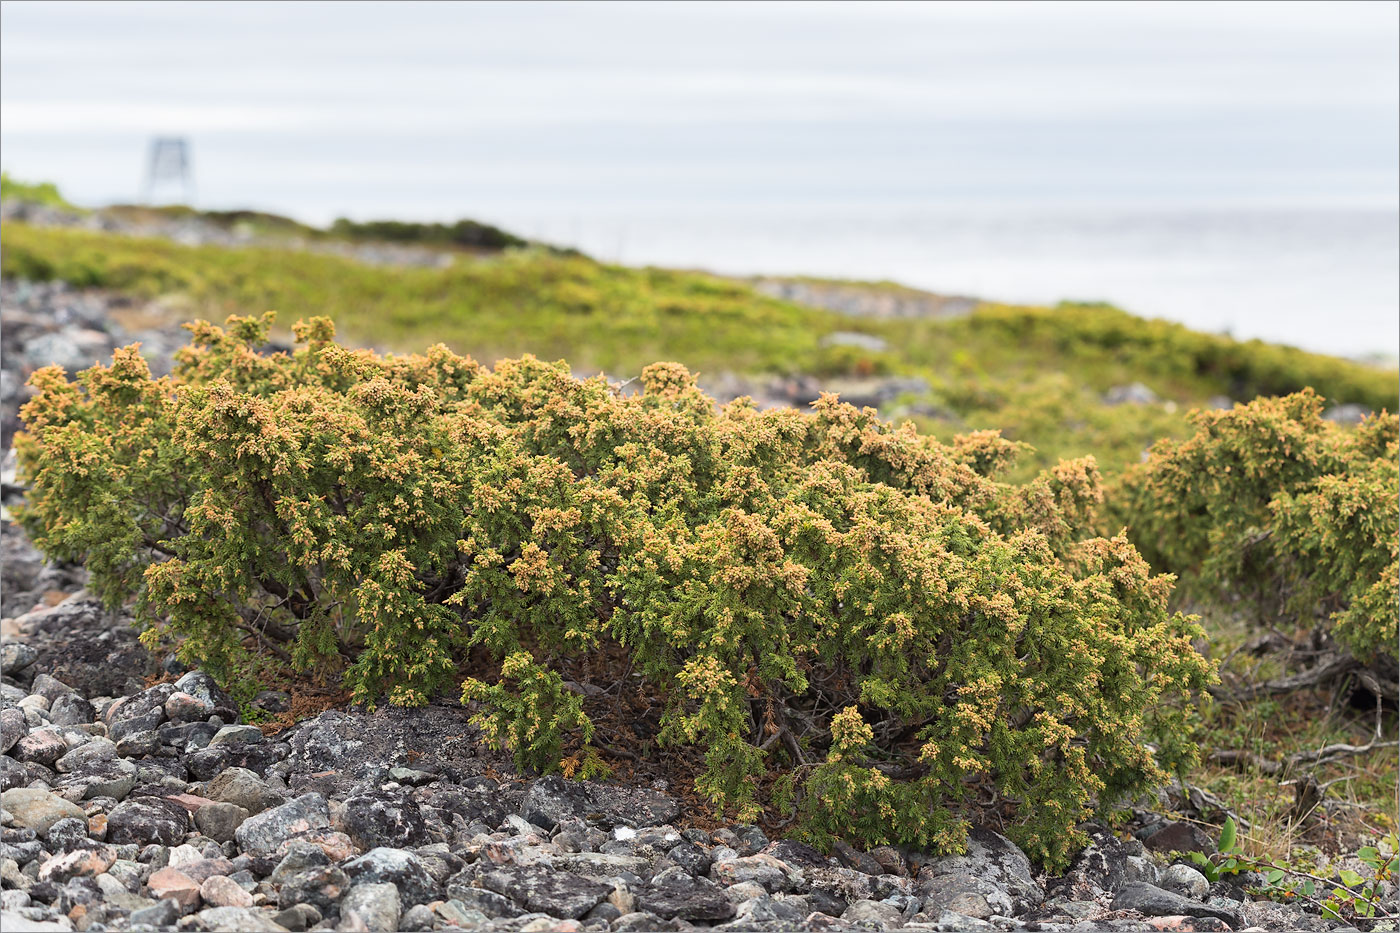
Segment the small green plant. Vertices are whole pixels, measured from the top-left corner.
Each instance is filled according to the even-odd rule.
[[[529,357],[486,368],[439,345],[423,355],[385,357],[336,345],[327,319],[296,324],[297,351],[264,353],[272,318],[195,325],[172,378],[154,379],[134,347],[70,380],[55,366],[36,372],[18,450],[30,490],[20,521],[48,555],[87,561],[93,589],[114,607],[135,596],[148,646],[168,645],[218,676],[258,680],[271,665],[291,665],[347,687],[357,701],[420,705],[474,671],[462,690],[486,736],[511,748],[521,768],[597,774],[599,720],[563,677],[591,665],[594,680],[639,675],[660,715],[657,752],[695,745],[705,758],[694,785],[717,806],[753,820],[769,806],[796,809],[809,836],[958,850],[980,786],[995,789],[1009,834],[1046,866],[1063,866],[1084,841],[1076,825],[1194,761],[1191,696],[1215,676],[1191,643],[1202,634],[1193,619],[1167,610],[1170,579],[1154,575],[1126,538],[1094,535],[1102,484],[1093,459],[1067,461],[1020,485],[997,479],[1022,448],[985,431],[946,445],[826,396],[810,412],[758,410],[745,399],[718,409],[681,365],[648,365],[635,396]]]
[[[1385,886],[1395,875],[1400,860],[1395,833],[1389,835],[1377,845],[1360,847],[1355,856],[1370,870],[1367,875],[1352,869],[1340,869],[1327,876],[1319,875],[1314,868],[1249,856],[1240,849],[1235,821],[1228,817],[1222,828],[1216,852],[1209,855],[1198,852],[1188,853],[1191,861],[1211,883],[1248,872],[1258,873],[1261,882],[1257,885],[1258,893],[1278,900],[1303,899],[1315,903],[1325,918],[1342,921],[1393,917],[1383,904]]]

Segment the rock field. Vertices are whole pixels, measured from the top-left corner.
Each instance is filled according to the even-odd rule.
[[[1322,930],[1336,927],[1295,907],[1254,900],[1232,883],[1209,884],[1192,866],[1168,863],[1160,848],[1208,848],[1209,840],[1191,824],[1139,821],[1138,840],[1101,832],[1064,877],[1045,877],[1010,841],[990,828],[974,829],[967,855],[937,858],[886,845],[865,853],[840,844],[830,856],[751,826],[699,829],[679,801],[655,787],[519,775],[505,755],[480,743],[467,711],[454,701],[418,709],[331,709],[274,735],[241,721],[237,704],[206,674],[150,657],[135,639],[129,617],[108,613],[83,589],[81,568],[46,564],[13,524],[3,523],[4,646],[0,651],[0,816],[0,928],[15,930],[485,930],[498,931],[793,930]],[[269,716],[287,709],[288,695],[268,692],[251,704]]]

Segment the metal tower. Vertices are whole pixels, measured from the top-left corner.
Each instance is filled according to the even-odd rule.
[[[157,187],[170,182],[179,182],[185,205],[194,203],[194,185],[189,154],[190,148],[186,139],[179,137],[155,137],[151,144],[147,172],[142,201],[151,204]]]

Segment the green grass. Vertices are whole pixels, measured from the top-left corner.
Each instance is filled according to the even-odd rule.
[[[0,200],[16,200],[78,212],[82,210],[64,199],[54,184],[49,182],[35,183],[25,183],[12,178],[7,172],[0,172]]]
[[[828,378],[887,373],[922,376],[932,388],[928,401],[949,413],[946,417],[915,417],[921,429],[944,438],[970,429],[999,428],[1040,452],[1022,465],[1022,474],[1063,457],[1095,454],[1109,473],[1136,459],[1153,440],[1185,432],[1184,411],[1219,394],[1242,400],[1261,394],[1282,394],[1310,385],[1331,399],[1394,409],[1400,379],[1395,372],[1255,341],[1241,342],[1093,304],[1052,308],[985,305],[969,316],[951,319],[858,320],[764,296],[742,283],[697,272],[629,268],[541,249],[511,250],[489,257],[463,257],[446,269],[374,267],[336,256],[264,247],[187,247],[167,241],[10,223],[1,230],[4,275],[108,288],[147,298],[179,293],[196,313],[213,317],[275,309],[284,327],[301,316],[328,315],[347,339],[389,350],[414,350],[438,340],[487,362],[528,353],[628,378],[652,361],[675,360],[701,373],[814,374]],[[1107,407],[1099,400],[1104,389],[1133,381],[1145,382],[1164,399],[1158,405]],[[820,345],[825,333],[854,329],[884,338],[890,349],[881,353]]]

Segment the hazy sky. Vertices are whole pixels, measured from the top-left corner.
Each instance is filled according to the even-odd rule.
[[[89,204],[137,197],[149,137],[170,132],[191,139],[199,202],[205,206],[260,206],[323,222],[336,214],[490,218],[528,208],[586,210],[665,205],[1173,202],[1385,206],[1397,202],[1400,5],[1392,2],[775,4],[54,3],[4,2],[0,13],[0,164],[19,177],[56,180],[72,198]]]

